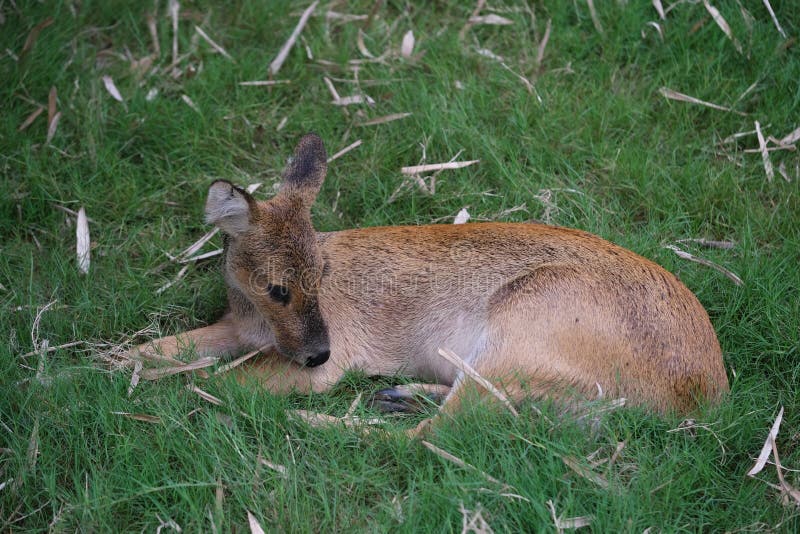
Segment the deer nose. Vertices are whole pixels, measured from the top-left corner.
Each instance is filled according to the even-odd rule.
[[[330,350],[326,350],[318,353],[314,356],[307,358],[305,365],[308,367],[315,367],[323,364],[329,359],[330,355]]]

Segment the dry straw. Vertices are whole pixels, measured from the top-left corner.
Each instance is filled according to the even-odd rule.
[[[445,348],[439,348],[438,353],[449,362],[455,366],[460,370],[468,377],[474,381],[493,395],[515,416],[519,415],[517,411],[507,397],[492,384],[484,378],[473,368],[452,351]]]
[[[303,13],[297,25],[288,39],[281,48],[278,54],[269,66],[269,72],[272,77],[278,72],[285,61],[291,49],[320,1],[317,0],[310,5]]]

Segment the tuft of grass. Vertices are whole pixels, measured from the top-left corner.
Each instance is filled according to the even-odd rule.
[[[476,25],[458,37],[474,6],[458,2],[378,3],[370,23],[326,17],[328,11],[368,16],[375,2],[321,3],[276,77],[291,82],[271,87],[244,87],[238,82],[268,79],[267,69],[308,3],[208,1],[180,6],[178,49],[185,57],[171,71],[172,32],[166,2],[7,2],[0,5],[0,234],[0,531],[152,531],[171,520],[187,531],[246,529],[248,510],[267,531],[452,531],[460,529],[463,508],[480,512],[494,531],[554,531],[548,499],[563,518],[589,516],[596,532],[799,530],[798,505],[765,483],[778,482],[771,466],[755,479],[745,477],[781,404],[786,412],[777,444],[784,465],[798,468],[798,348],[800,344],[800,203],[797,150],[770,151],[773,166],[784,165],[791,180],[767,180],[753,134],[723,145],[730,134],[752,130],[757,119],[767,134],[779,138],[800,126],[799,12],[787,3],[771,2],[789,39],[783,40],[762,4],[749,6],[752,22],[730,1],[716,6],[743,47],[740,54],[699,2],[676,5],[662,22],[649,2],[596,2],[600,35],[584,2],[495,2],[483,11],[513,19],[510,26]],[[372,225],[447,223],[466,205],[473,219],[540,220],[594,232],[658,262],[681,277],[707,307],[722,344],[733,391],[720,406],[699,411],[691,424],[629,408],[616,410],[594,423],[579,422],[545,403],[542,418],[526,405],[519,419],[477,402],[437,429],[430,441],[477,468],[473,471],[448,462],[400,435],[423,416],[391,419],[384,437],[340,428],[314,429],[286,417],[298,407],[342,416],[354,398],[395,382],[398,378],[369,379],[353,373],[329,395],[276,397],[220,376],[200,385],[225,403],[216,407],[185,388],[185,376],[140,384],[128,397],[130,374],[105,367],[102,352],[146,327],[165,335],[216,320],[225,308],[225,291],[215,259],[191,266],[183,279],[159,295],[155,291],[176,276],[180,267],[168,260],[203,234],[202,207],[207,186],[216,178],[264,185],[258,195],[269,195],[298,137],[312,129],[322,136],[331,154],[361,138],[362,145],[333,162],[313,216],[320,231]],[[480,164],[439,174],[433,196],[413,185],[399,193],[402,166],[450,161],[458,152]],[[696,237],[737,242],[731,250],[681,246],[734,272],[745,281],[739,288],[714,270],[681,259],[663,246]],[[76,269],[75,219],[57,206],[88,213],[92,248],[88,276]],[[341,96],[367,93],[377,104],[335,108],[322,76],[330,77]],[[666,99],[658,91],[663,87],[735,109],[746,116]],[[147,16],[153,15],[162,53],[139,75],[130,64],[154,53]],[[396,52],[383,60],[354,66],[359,28],[371,53]],[[47,101],[55,87],[60,120],[49,145]],[[79,340],[88,343],[29,357],[35,338],[55,346]],[[195,36],[197,24],[235,59],[231,62]],[[606,489],[568,467],[567,457],[609,482]],[[408,29],[417,37],[412,59],[396,56]],[[380,125],[358,126],[368,119],[409,111],[412,116]],[[535,56],[549,19],[553,26],[541,66]],[[48,17],[54,20],[22,54],[31,30]],[[111,75],[126,104],[114,101],[101,80]],[[479,50],[488,50],[533,84],[535,94],[497,60]],[[157,416],[158,424],[124,417],[115,411]],[[17,129],[40,104],[46,110],[23,131]],[[55,299],[32,333],[36,312]],[[286,467],[286,477],[260,460]],[[796,472],[786,471],[787,483],[798,485]],[[482,471],[510,486],[488,483]]]

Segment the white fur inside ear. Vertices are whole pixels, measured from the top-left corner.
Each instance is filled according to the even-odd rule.
[[[209,189],[205,210],[205,217],[207,222],[215,225],[228,234],[234,236],[240,235],[248,230],[250,224],[249,217],[249,204],[243,194],[227,182],[215,182]]]

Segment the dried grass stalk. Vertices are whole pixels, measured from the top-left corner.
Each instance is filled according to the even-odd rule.
[[[662,86],[659,91],[662,96],[669,99],[691,103],[704,106],[723,111],[735,113],[742,116],[746,116],[747,114],[733,109],[716,104],[704,101],[696,98],[670,89]]]
[[[490,14],[485,16],[473,16],[469,18],[469,23],[473,25],[512,25],[514,21],[504,17],[494,14]]]
[[[363,21],[368,19],[368,15],[357,15],[337,12],[332,10],[326,11],[325,17],[327,21],[338,21],[342,23],[354,22],[359,21]]]
[[[740,43],[734,36],[730,27],[726,20],[715,7],[709,4],[708,0],[703,0],[703,3],[706,9],[712,17],[715,22],[718,26],[732,42],[739,53],[742,53],[742,48]]]
[[[561,456],[562,460],[569,468],[582,477],[605,489],[609,488],[609,482],[602,476],[596,473],[590,469],[580,464],[576,459],[569,456]]]
[[[757,81],[753,83],[744,91],[740,94],[734,102],[733,105],[735,105],[741,101],[748,95],[758,87],[758,85],[759,81],[757,79]]]
[[[559,534],[568,529],[572,530],[584,527],[590,525],[593,519],[593,516],[584,516],[569,518],[563,518],[557,515],[554,504],[553,504],[552,500],[548,500],[546,503],[550,510],[554,525]]]
[[[412,112],[406,112],[402,113],[396,113],[383,116],[367,120],[358,124],[357,126],[369,126],[382,124],[394,121],[403,119],[412,115]]]
[[[221,366],[213,373],[216,375],[222,374],[227,372],[237,367],[246,361],[252,358],[258,354],[270,348],[272,345],[268,345],[256,350],[250,352],[238,358],[227,364]]]
[[[284,44],[276,57],[269,66],[270,75],[275,75],[279,70],[286,59],[289,52],[295,43],[310,17],[316,8],[320,0],[315,0],[303,13],[297,25],[294,29],[288,40]]]
[[[284,478],[288,478],[288,469],[286,466],[269,461],[259,456],[259,462],[263,465],[271,469],[279,474]]]
[[[439,348],[438,353],[449,362],[455,366],[479,385],[491,393],[515,416],[519,415],[513,405],[507,397],[491,383],[483,377],[473,368],[452,351],[445,348]]]
[[[248,522],[251,534],[264,534],[264,531],[258,521],[252,513],[248,510],[247,512]]]
[[[548,19],[546,26],[545,32],[540,43],[537,48],[537,52],[536,61],[537,68],[541,68],[543,60],[546,47],[551,33],[552,23],[552,19]]]
[[[755,128],[754,130],[737,132],[728,136],[719,142],[722,144],[729,144],[734,142],[741,138],[756,134]]]
[[[459,32],[459,40],[463,40],[467,32],[473,25],[470,20],[478,16],[480,12],[483,8],[487,0],[478,0],[469,20],[465,24]]]
[[[464,506],[463,502],[459,502],[459,509],[462,515],[462,529],[461,534],[494,534],[493,530],[482,514],[480,502],[474,511],[469,510]]]
[[[362,397],[362,393],[359,393],[356,397],[351,403],[351,404],[348,409],[345,416],[349,418],[352,417],[359,405]]]
[[[661,0],[652,0],[652,3],[658,14],[660,19],[662,20],[666,20],[666,16]]]
[[[360,139],[342,149],[327,159],[327,164],[341,157],[352,150],[358,147],[362,144],[362,140]]]
[[[249,81],[239,82],[239,86],[272,86],[282,84],[287,84],[291,83],[291,80],[256,80],[254,81]]]
[[[195,26],[195,31],[215,50],[229,60],[235,63],[235,61],[231,55],[221,46],[214,41],[211,37],[207,35],[205,31],[199,26]]]
[[[116,100],[122,104],[124,100],[114,82],[111,76],[107,75],[103,75],[102,80],[104,85],[109,94]]]
[[[401,174],[414,175],[425,172],[434,171],[453,169],[460,169],[480,162],[480,160],[470,160],[470,161],[427,164],[405,167],[401,167]]]
[[[476,472],[490,482],[498,485],[505,489],[511,489],[513,487],[495,478],[474,466],[468,463],[454,455],[440,448],[425,440],[421,440],[421,444],[440,457],[459,466]]]
[[[197,106],[189,96],[185,94],[181,94],[181,99],[192,109],[199,114],[201,113],[199,108]]]
[[[52,352],[63,349],[68,348],[86,343],[80,339],[79,341],[75,341],[56,346],[48,347],[46,350],[32,351],[20,355],[20,358],[26,358],[32,356],[37,355],[43,352],[46,353]]]
[[[91,247],[89,230],[87,217],[84,208],[81,207],[78,212],[76,228],[76,235],[77,245],[76,245],[78,269],[81,274],[88,274],[90,263],[90,251]]]
[[[786,167],[785,162],[781,161],[778,167],[778,171],[781,176],[783,177],[786,182],[791,182],[791,179],[788,174]]]
[[[193,263],[213,257],[220,255],[224,252],[223,249],[216,249],[212,251],[187,258],[179,260],[178,261],[179,264]]]
[[[17,131],[20,132],[24,131],[27,128],[41,115],[45,108],[39,105],[20,125]]]
[[[53,119],[49,122],[48,129],[46,139],[46,144],[50,144],[55,135],[62,113],[59,111],[54,114]]]
[[[412,30],[409,30],[404,36],[402,40],[400,52],[401,57],[406,59],[410,58],[413,52],[414,47],[415,43],[415,38]]]
[[[161,54],[160,43],[158,35],[158,31],[156,21],[154,15],[149,13],[146,17],[146,21],[153,45],[154,55],[156,57],[160,57]]]
[[[219,232],[219,228],[215,228],[208,232],[182,252],[175,258],[180,260],[185,259],[193,255],[197,252],[209,241]]]
[[[52,17],[48,17],[38,24],[31,30],[26,39],[23,45],[22,51],[20,53],[20,58],[22,57],[33,48],[38,37],[42,30],[53,24],[54,20]]]
[[[673,245],[669,245],[664,247],[671,250],[681,258],[690,261],[701,264],[716,270],[724,275],[732,281],[738,286],[744,285],[742,279],[737,275],[731,271],[707,259],[697,257]]]
[[[781,26],[779,22],[769,1],[770,0],[762,0],[769,13],[776,28],[784,39],[787,39],[787,35]]]
[[[469,221],[470,215],[466,208],[462,208],[457,214],[454,219],[453,224],[464,224]]]
[[[33,429],[32,429],[27,449],[27,461],[29,470],[33,471],[37,462],[39,447],[39,440],[38,436],[39,430],[39,421],[38,416],[34,421]]]
[[[187,384],[187,389],[197,394],[204,400],[212,404],[220,406],[224,404],[222,400],[210,394],[196,386],[192,384]]]
[[[143,363],[141,360],[137,360],[134,364],[134,368],[132,372],[131,379],[128,390],[127,391],[127,395],[130,397],[138,384],[140,380],[140,375],[143,367]]]
[[[682,243],[694,243],[704,247],[711,248],[722,249],[726,250],[734,248],[736,245],[736,241],[728,241],[708,240],[704,238],[686,238],[684,239],[677,240],[677,242]]]
[[[190,265],[186,264],[183,268],[182,267],[174,279],[166,283],[156,290],[157,295],[162,293],[174,285],[182,279],[186,274]]]
[[[781,465],[776,443],[772,439],[771,445],[773,456],[774,457],[776,470],[782,493],[786,496],[790,497],[794,500],[796,504],[800,505],[800,492],[788,483],[786,481],[783,474],[783,466]]]
[[[800,126],[779,140],[779,145],[791,145],[797,142],[800,138]]]
[[[772,449],[772,445],[777,437],[780,426],[782,421],[784,410],[782,405],[778,414],[770,430],[764,443],[754,466],[748,471],[747,475],[752,477],[761,472],[766,464]]]
[[[330,103],[337,106],[345,106],[361,104],[365,103],[371,106],[375,105],[375,101],[367,95],[363,94],[358,94],[349,96],[335,99]]]
[[[506,70],[511,73],[521,81],[525,86],[529,93],[535,94],[539,103],[542,103],[542,99],[531,82],[525,77],[521,75],[508,66],[504,61],[504,58],[494,53],[490,50],[484,48],[480,48],[476,51],[483,56],[495,60]]]
[[[125,412],[117,411],[110,412],[115,415],[119,415],[127,418],[139,421],[146,422],[153,424],[160,424],[161,422],[160,417],[146,414]]]
[[[173,66],[177,64],[179,60],[178,57],[178,17],[180,9],[180,4],[175,0],[169,0],[168,5],[168,12],[171,20],[173,37],[172,44],[172,54]],[[166,69],[167,71],[171,69],[171,68]]]
[[[594,26],[598,33],[604,34],[604,32],[594,5],[593,0],[586,0],[590,13],[591,18]]]
[[[367,58],[374,59],[375,57],[366,47],[364,40],[364,31],[361,29],[359,29],[357,35],[357,47],[360,53]]]
[[[759,122],[754,122],[759,144],[759,151],[761,152],[763,164],[768,181],[771,182],[774,177],[774,171],[764,137]]]
[[[157,368],[146,369],[142,371],[141,378],[148,380],[157,380],[169,376],[177,374],[184,373],[213,366],[217,363],[218,359],[211,357],[206,357],[190,362],[176,366]]]
[[[327,76],[323,76],[323,80],[331,95],[334,100],[340,100],[340,96],[333,83]]]
[[[645,26],[649,26],[653,27],[656,31],[659,37],[662,42],[664,41],[664,35],[662,27],[657,23],[653,21],[648,21]],[[645,35],[644,30],[642,30],[642,36],[644,39]]]

